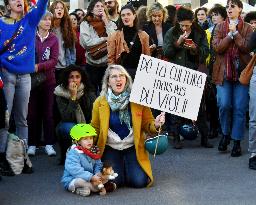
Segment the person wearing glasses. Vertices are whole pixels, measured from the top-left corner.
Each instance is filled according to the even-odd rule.
[[[248,109],[248,102],[249,98],[248,93],[248,86],[243,85],[238,81],[241,71],[244,69],[251,58],[250,54],[249,43],[250,38],[253,31],[250,25],[242,20],[241,16],[243,5],[240,0],[228,0],[226,8],[228,18],[223,22],[216,26],[213,36],[212,45],[216,55],[216,59],[213,65],[212,81],[216,84],[217,90],[217,101],[219,108],[219,116],[222,133],[223,134],[218,147],[218,151],[226,151],[231,139],[233,140],[233,147],[231,153],[231,157],[238,157],[242,155],[240,141],[243,139],[246,119],[246,112]]]
[[[105,0],[105,4],[107,8],[109,16],[109,19],[115,23],[117,24],[115,25],[117,25],[119,17],[119,5],[117,1],[115,0]]]
[[[150,108],[130,102],[129,99],[132,86],[132,81],[131,77],[125,69],[120,65],[109,65],[103,78],[102,90],[100,95],[94,103],[93,108],[91,125],[95,128],[98,135],[94,138],[102,154],[102,161],[111,164],[114,170],[118,173],[118,177],[114,181],[117,185],[117,187],[126,186],[137,188],[141,188],[152,185],[153,179],[151,166],[148,154],[145,149],[144,145],[145,139],[145,133],[156,134],[157,129],[165,123],[165,115],[163,112],[154,119],[152,114]]]
[[[194,14],[192,10],[182,7],[181,6],[177,12],[177,20],[178,22],[175,26],[168,30],[164,38],[164,42],[163,47],[164,56],[171,62],[188,68],[194,70],[198,70],[200,64],[205,64],[206,59],[209,53],[209,46],[207,40],[205,31],[195,22],[193,22],[193,18]],[[210,148],[214,147],[208,142],[208,127],[206,123],[206,114],[204,102],[204,96],[203,96],[200,107],[196,124],[201,135],[201,146],[206,148]],[[174,148],[181,149],[182,147],[178,131],[179,129],[185,121],[182,117],[174,116],[172,122],[173,126],[174,144]]]

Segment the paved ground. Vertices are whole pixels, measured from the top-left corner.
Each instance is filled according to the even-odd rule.
[[[185,142],[185,148],[181,150],[175,150],[170,146],[167,152],[153,160],[152,158],[153,173],[155,177],[155,183],[152,188],[144,189],[135,189],[123,188],[116,191],[105,196],[100,196],[95,194],[86,198],[69,193],[64,190],[59,182],[64,167],[57,165],[57,157],[48,158],[43,150],[39,150],[37,156],[32,158],[35,173],[28,175],[21,175],[13,177],[4,177],[0,184],[0,205],[74,205],[96,204],[100,205],[104,204],[119,205],[137,204],[144,205],[158,204],[163,205],[223,205],[252,205],[256,204],[256,171],[248,170],[248,163],[247,142],[243,142],[243,157],[235,158],[230,157],[230,152],[223,154],[218,153],[217,148],[218,139],[212,140],[215,145],[214,149],[207,149],[199,147],[199,141]]]

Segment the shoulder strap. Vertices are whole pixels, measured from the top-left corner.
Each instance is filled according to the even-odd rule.
[[[4,42],[4,46],[2,50],[0,50],[0,55],[1,55],[6,51],[7,51],[14,39],[21,33],[20,28],[20,23],[18,27],[16,30],[10,39],[9,39]]]

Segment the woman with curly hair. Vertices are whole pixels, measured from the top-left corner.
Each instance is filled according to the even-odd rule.
[[[57,84],[59,81],[59,76],[62,70],[71,64],[75,64],[76,59],[75,48],[76,34],[72,28],[72,23],[68,13],[68,10],[64,2],[60,0],[55,0],[50,7],[50,11],[53,15],[53,31],[56,35],[58,37],[59,45],[59,53],[58,62],[56,66],[55,73]]]
[[[61,120],[56,129],[57,135],[59,142],[60,146],[61,156],[60,164],[64,164],[66,152],[68,147],[72,144],[70,134],[70,130],[75,124],[80,123],[89,123],[91,119],[92,109],[93,103],[96,98],[88,77],[84,71],[78,66],[74,65],[71,65],[66,68],[62,74],[60,80],[60,84],[56,88],[54,92],[56,99],[57,105]]]

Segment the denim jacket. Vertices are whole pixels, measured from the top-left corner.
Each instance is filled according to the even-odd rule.
[[[66,66],[68,66],[72,64],[75,64],[76,60],[76,50],[74,45],[74,48],[67,48],[66,47],[65,52]]]

